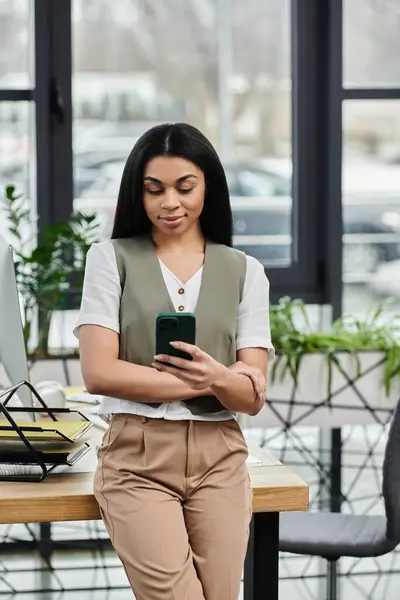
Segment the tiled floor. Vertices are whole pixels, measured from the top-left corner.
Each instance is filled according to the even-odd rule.
[[[343,579],[340,586],[340,600],[399,600],[400,574],[395,576],[385,576],[381,578],[379,585],[371,595],[371,590],[375,584],[376,576],[367,576],[356,578]],[[116,590],[99,590],[95,591],[87,589],[87,591],[53,592],[47,592],[11,594],[2,594],[1,598],[11,600],[126,600],[133,597],[128,589]],[[316,600],[326,600],[322,582],[314,581],[305,583],[295,584],[291,581],[281,581],[280,588],[280,600],[308,600],[312,598]],[[85,580],[85,585],[91,583]],[[239,600],[243,598],[242,593]]]
[[[6,554],[0,555],[0,598],[19,600],[125,600],[133,597],[127,586],[125,573],[113,552],[78,552],[58,551],[54,557],[55,573],[51,574],[45,570],[37,570],[43,564],[34,552],[16,555]],[[383,507],[380,495],[381,475],[380,468],[382,461],[385,439],[380,429],[353,428],[343,431],[344,446],[343,463],[343,490],[347,498],[342,510],[346,512],[383,514]],[[398,600],[400,596],[400,552],[377,559],[365,559],[358,562],[353,559],[343,560],[340,565],[341,573],[346,575],[339,578],[340,600]],[[326,563],[322,560],[303,557],[281,556],[280,567],[280,600],[325,600],[325,582]],[[315,504],[318,500],[318,479],[312,465],[304,463],[304,458],[288,440],[277,437],[267,447],[279,457],[285,446],[284,461],[294,467],[311,485],[311,497]],[[104,534],[101,523],[67,523],[54,525],[54,536],[59,539],[94,538]],[[31,533],[23,526],[13,526],[9,528],[1,526],[0,537],[7,538],[30,539]],[[301,432],[302,440],[315,454],[318,450],[318,430],[307,429]],[[372,460],[366,460],[371,444],[378,441]],[[262,438],[263,432],[251,431],[251,437],[258,440]],[[63,588],[72,590],[83,586],[87,591],[57,591]],[[26,590],[55,590],[51,592],[38,591],[35,595]],[[124,589],[98,590],[109,586],[119,587]],[[398,572],[390,575],[385,574],[392,569]],[[36,526],[30,526],[33,532]]]
[[[118,559],[110,552],[105,553],[102,559],[83,553],[58,552],[55,557],[54,565],[57,569],[56,574],[50,574],[47,570],[41,571],[35,569],[42,566],[40,559],[33,554],[14,556],[0,556],[2,574],[7,571],[6,583],[0,581],[0,598],[22,600],[124,600],[131,597],[124,570],[119,566]],[[326,566],[324,562],[305,558],[289,558],[281,557],[280,600],[325,600],[325,582],[324,575]],[[400,573],[389,575],[363,575],[356,572],[373,571],[378,565],[373,561],[363,560],[353,575],[339,578],[340,600],[399,600]],[[344,561],[341,566],[343,572],[350,569],[354,561]],[[385,562],[380,564],[380,568],[389,568],[393,558],[388,556]],[[24,590],[55,590],[51,592],[39,591],[35,594]],[[298,578],[306,567],[308,577]],[[111,590],[99,589],[111,586],[121,588]],[[78,587],[87,588],[87,591],[75,591]],[[60,592],[60,586],[71,591]],[[9,586],[20,592],[14,594]],[[102,564],[106,564],[108,568],[102,568]]]

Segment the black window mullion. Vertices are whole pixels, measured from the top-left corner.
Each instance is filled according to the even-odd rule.
[[[36,143],[37,165],[37,209],[39,216],[39,229],[62,219],[67,219],[72,211],[73,201],[72,143],[71,58],[71,11],[70,0],[66,0],[56,3],[51,0],[35,0],[34,16],[35,40],[35,82],[34,98],[36,102]]]
[[[326,40],[326,55],[323,62],[326,68],[326,74],[322,73],[325,88],[321,100],[326,109],[323,113],[324,124],[321,130],[323,134],[321,141],[321,146],[324,156],[324,168],[321,173],[323,181],[324,199],[326,203],[325,224],[324,231],[326,260],[328,264],[326,286],[326,303],[332,306],[332,319],[340,318],[342,311],[343,281],[342,283],[343,233],[342,185],[342,105],[343,83],[343,61],[342,54],[343,26],[342,22],[343,0],[330,0],[325,3],[321,3],[321,30],[325,32]]]
[[[21,101],[31,101],[34,95],[33,90],[29,89],[24,90],[20,89],[0,89],[0,102],[4,101],[8,102]]]
[[[51,68],[51,61],[50,56],[51,48],[49,27],[51,22],[50,11],[50,3],[46,0],[35,0],[34,9],[35,62],[35,87],[34,94],[36,105],[36,158],[37,211],[39,218],[39,228],[41,229],[52,222],[51,205],[52,181],[51,122],[50,103],[50,91],[49,87]]]
[[[56,159],[54,163],[54,187],[53,204],[54,210],[53,217],[55,221],[69,218],[73,208],[73,150],[72,127],[72,61],[71,0],[63,0],[63,2],[51,2],[53,8],[52,17],[52,75],[53,93],[60,92],[61,96],[63,115],[62,119],[58,117],[54,107],[52,107],[55,124],[53,131],[53,149]]]
[[[343,89],[342,96],[344,100],[400,100],[400,88],[386,88],[382,87],[376,88],[368,88],[356,87],[352,88],[347,87]]]
[[[283,295],[299,296],[309,303],[322,303],[326,296],[326,255],[323,245],[323,235],[321,231],[321,222],[325,209],[321,201],[323,190],[323,180],[321,185],[321,162],[323,158],[320,146],[323,121],[323,109],[321,112],[321,44],[325,43],[324,36],[320,29],[320,2],[313,0],[292,0],[292,35],[292,132],[293,154],[293,205],[292,212],[293,262],[288,268],[266,269],[271,283],[271,296],[272,302]]]

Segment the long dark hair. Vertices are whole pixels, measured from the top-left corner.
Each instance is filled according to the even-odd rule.
[[[134,237],[151,232],[151,223],[145,211],[143,203],[143,177],[146,164],[152,159],[159,156],[173,156],[180,157],[192,162],[203,172],[205,179],[205,196],[204,207],[200,217],[200,225],[205,238],[231,247],[233,229],[231,208],[227,183],[225,173],[219,158],[211,143],[197,128],[184,123],[156,125],[142,135],[136,143],[127,160],[123,173],[119,191],[112,235],[112,239]]]

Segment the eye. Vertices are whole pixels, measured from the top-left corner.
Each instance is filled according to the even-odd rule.
[[[151,195],[156,196],[161,195],[163,192],[163,190],[154,190],[146,188],[145,187],[145,191]]]
[[[191,188],[182,188],[178,189],[178,192],[184,194],[188,194],[193,191],[194,188],[193,187]]]

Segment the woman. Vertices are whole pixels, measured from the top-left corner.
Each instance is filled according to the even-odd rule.
[[[264,403],[268,354],[274,354],[270,338],[268,304],[270,285],[259,262],[232,248],[232,218],[225,174],[212,144],[195,128],[186,124],[167,124],[152,128],[139,139],[127,160],[120,188],[112,239],[92,246],[88,254],[81,311],[77,327],[83,376],[88,392],[104,395],[100,411],[111,420],[100,449],[94,489],[111,541],[123,564],[137,600],[237,600],[247,544],[252,508],[252,494],[246,467],[247,447],[235,417],[237,413],[257,414]],[[154,356],[156,313],[175,311],[196,312],[196,346],[180,344],[181,349],[192,354],[193,360],[174,359],[169,356]]]

